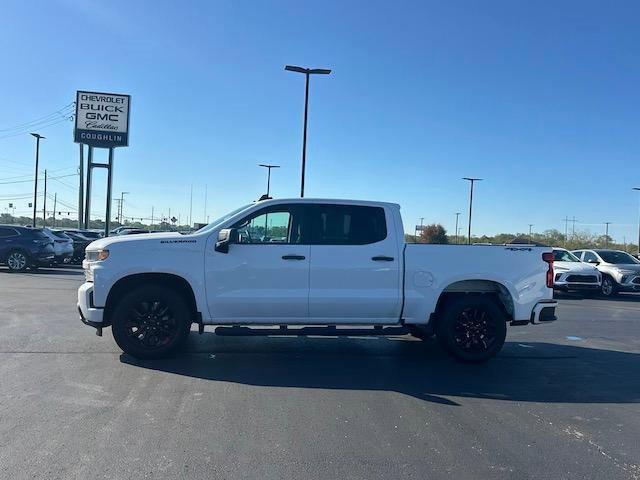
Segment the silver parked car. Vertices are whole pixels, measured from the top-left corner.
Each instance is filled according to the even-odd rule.
[[[640,261],[624,251],[617,250],[597,249],[591,250],[578,250],[571,252],[584,262],[595,265],[602,275],[602,281],[601,294],[608,297],[622,291],[640,291]]]

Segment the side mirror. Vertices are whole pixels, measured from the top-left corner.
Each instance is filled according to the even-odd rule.
[[[594,259],[590,259],[586,262],[588,263],[597,265],[600,263],[596,260]]]
[[[215,251],[225,254],[229,252],[229,245],[237,242],[238,235],[236,229],[232,228],[228,229],[221,229],[218,235],[218,240],[215,245]]]

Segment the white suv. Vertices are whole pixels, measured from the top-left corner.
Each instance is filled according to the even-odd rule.
[[[601,291],[602,295],[609,297],[614,295],[622,291],[640,291],[640,262],[629,254],[623,251],[617,250],[596,249],[594,250],[578,250],[571,252],[584,262],[592,264],[602,273],[602,282]]]
[[[598,269],[592,265],[583,263],[573,254],[566,249],[558,248],[554,248],[554,289],[565,291],[580,291],[584,293],[594,293],[599,291],[601,287],[602,276]]]

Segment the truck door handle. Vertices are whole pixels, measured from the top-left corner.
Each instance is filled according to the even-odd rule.
[[[282,258],[284,260],[304,260],[306,257],[303,255],[283,255]]]
[[[394,257],[384,256],[376,256],[372,257],[373,262],[374,261],[393,261],[394,259]]]

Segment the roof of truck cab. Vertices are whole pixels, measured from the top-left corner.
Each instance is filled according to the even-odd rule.
[[[321,198],[312,198],[307,197],[303,198],[276,198],[258,201],[257,204],[264,205],[286,203],[300,203],[323,204],[354,205],[374,206],[385,207],[400,208],[400,205],[395,203],[375,201],[365,200]]]

